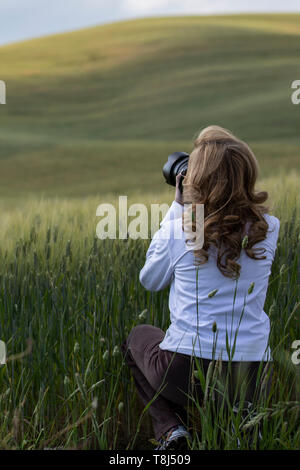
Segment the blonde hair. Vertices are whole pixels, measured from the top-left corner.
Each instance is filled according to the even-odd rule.
[[[235,278],[239,275],[240,266],[237,262],[241,252],[246,223],[249,222],[248,234],[248,242],[245,250],[248,256],[253,259],[262,259],[266,257],[257,255],[263,251],[253,249],[254,245],[265,238],[268,225],[262,214],[267,213],[267,208],[262,205],[268,197],[267,191],[255,192],[255,185],[258,173],[258,165],[255,155],[247,144],[222,127],[212,125],[202,130],[194,142],[194,148],[190,156],[186,176],[183,182],[183,202],[193,204],[203,204],[205,217],[204,228],[204,244],[202,249],[194,250],[195,264],[199,265],[207,262],[209,255],[208,249],[213,246],[217,248],[217,265],[224,276]]]

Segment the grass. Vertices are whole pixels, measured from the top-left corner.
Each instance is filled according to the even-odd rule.
[[[134,385],[120,355],[120,345],[133,326],[143,321],[166,329],[169,321],[167,288],[163,292],[151,293],[144,290],[138,280],[148,242],[141,240],[99,240],[95,238],[97,197],[74,201],[28,201],[2,215],[0,289],[0,320],[1,338],[6,341],[10,361],[0,369],[1,410],[0,447],[28,449],[49,447],[119,449],[133,445],[141,449],[152,448],[148,441],[152,436],[150,421],[143,411],[134,391]],[[273,449],[299,448],[299,368],[291,363],[292,341],[300,338],[299,319],[299,212],[298,179],[292,175],[280,182],[274,177],[261,182],[261,186],[270,190],[273,202],[273,212],[281,218],[280,239],[265,307],[271,318],[271,344],[275,359],[275,372],[270,403],[261,403],[263,437],[260,448]],[[225,420],[225,411],[218,416],[218,428],[213,423],[213,414],[209,404],[205,411],[194,404],[194,448],[237,448],[236,439],[229,428],[232,422],[237,426],[242,422],[242,412]],[[146,198],[146,203],[171,201],[171,192]],[[249,443],[241,438],[242,448],[249,448]],[[139,314],[147,308],[146,318],[140,319]],[[141,428],[136,436],[136,428],[141,417]],[[24,357],[13,357],[24,350]],[[131,197],[129,203],[141,201]]]

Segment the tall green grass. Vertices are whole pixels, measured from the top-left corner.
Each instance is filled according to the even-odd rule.
[[[51,447],[117,449],[129,447],[152,448],[147,439],[152,438],[151,424],[134,391],[133,381],[120,353],[120,346],[132,327],[142,322],[153,324],[165,330],[169,324],[168,289],[153,294],[143,289],[138,280],[139,271],[143,264],[148,242],[143,240],[100,240],[95,238],[97,205],[101,202],[96,197],[78,201],[25,201],[1,216],[0,283],[0,338],[7,343],[8,363],[0,368],[0,448],[31,449]],[[291,362],[291,345],[294,339],[300,339],[299,304],[299,214],[298,179],[296,175],[283,180],[269,179],[260,184],[268,188],[273,196],[273,211],[281,220],[280,238],[272,273],[265,308],[271,319],[271,345],[274,352],[275,370],[270,403],[260,403],[260,415],[262,434],[261,448],[288,449],[299,448],[299,431],[300,369]],[[216,420],[211,408],[210,386],[204,380],[204,385],[209,390],[206,409],[195,404],[191,424],[193,431],[193,448],[238,448],[237,435],[242,449],[251,447],[240,431],[232,432],[232,423],[237,430],[242,421],[241,409],[237,415],[220,412]],[[143,199],[132,196],[128,202],[170,202],[170,192]]]

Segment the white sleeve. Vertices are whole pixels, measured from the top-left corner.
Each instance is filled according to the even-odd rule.
[[[140,272],[139,278],[141,283],[147,290],[154,291],[158,291],[169,285],[173,276],[173,266],[169,243],[171,234],[171,228],[170,221],[182,215],[182,206],[174,201],[161,223],[161,227],[154,235],[146,255],[146,261],[144,266]]]

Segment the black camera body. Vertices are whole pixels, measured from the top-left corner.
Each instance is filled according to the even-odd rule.
[[[189,154],[184,152],[175,152],[169,155],[168,159],[163,168],[163,174],[165,179],[167,183],[173,186],[176,186],[176,176],[179,174],[185,175],[187,170],[189,157]],[[179,186],[180,191],[182,192],[182,181],[181,179]]]

